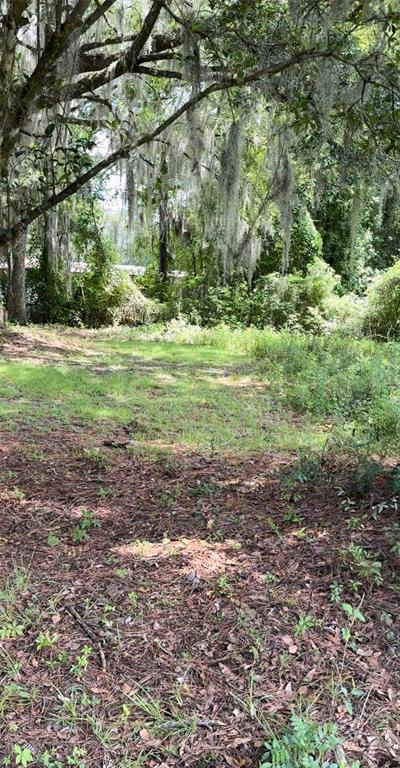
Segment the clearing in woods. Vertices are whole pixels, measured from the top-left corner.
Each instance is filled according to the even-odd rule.
[[[0,758],[29,765],[95,767],[179,766],[258,767],[265,751],[263,743],[287,722],[293,709],[314,720],[337,723],[347,764],[359,760],[362,767],[399,765],[398,583],[394,549],[385,531],[396,525],[397,503],[379,477],[368,494],[349,497],[341,485],[339,470],[327,459],[317,471],[311,460],[300,465],[296,452],[320,447],[324,428],[292,415],[273,412],[267,374],[243,353],[202,346],[120,338],[100,333],[32,329],[3,332],[0,368],[1,463],[0,724]]]

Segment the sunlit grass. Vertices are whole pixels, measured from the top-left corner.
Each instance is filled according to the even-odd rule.
[[[171,329],[121,329],[91,332],[56,329],[31,328],[17,333],[28,343],[24,356],[7,358],[7,349],[0,363],[0,417],[4,429],[10,429],[23,422],[43,431],[74,424],[88,429],[95,438],[124,426],[129,427],[133,450],[172,450],[178,446],[192,450],[242,453],[275,450],[292,451],[322,448],[331,434],[336,445],[351,439],[350,451],[365,443],[372,452],[397,452],[400,438],[400,390],[399,385],[400,345],[380,345],[369,340],[345,339],[339,336],[315,337],[281,331],[248,329],[233,331],[224,327],[207,330],[184,326],[176,331],[179,343],[173,341]]]
[[[25,359],[4,359],[0,364],[0,417],[5,427],[21,422],[35,424],[44,431],[75,423],[87,425],[94,433],[104,434],[124,425],[131,426],[132,449],[140,451],[141,446],[171,448],[178,445],[192,450],[243,453],[278,448],[291,450],[320,443],[320,437],[305,419],[301,430],[291,422],[291,413],[279,414],[260,371],[259,363],[250,359],[242,351],[197,345],[134,339],[103,339],[92,335],[84,340],[70,332],[60,336],[57,357],[52,359],[39,351]],[[40,339],[45,342],[46,332],[40,329]],[[57,339],[52,330],[49,336],[53,344]],[[62,356],[62,345],[65,345],[65,357]]]

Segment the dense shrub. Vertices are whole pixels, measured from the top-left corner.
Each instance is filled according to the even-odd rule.
[[[326,263],[317,258],[309,264],[304,277],[299,272],[283,276],[276,273],[260,278],[249,298],[248,323],[260,328],[270,324],[276,328],[288,327],[316,331],[321,329],[326,300],[331,295],[340,280]]]
[[[339,282],[339,278],[327,264],[317,257],[308,265],[305,276],[298,272],[284,276],[274,273],[259,278],[251,289],[246,283],[240,282],[227,285],[208,286],[201,277],[188,277],[183,280],[162,284],[151,269],[141,283],[148,296],[160,298],[165,302],[167,316],[171,318],[179,316],[186,318],[189,323],[205,327],[212,327],[223,323],[231,327],[252,326],[259,328],[270,326],[277,328],[287,327],[318,332],[323,330],[324,318],[328,317],[327,300],[334,295],[334,291]]]
[[[363,326],[365,333],[377,338],[400,340],[400,262],[397,262],[394,266],[379,276],[369,291],[369,305],[365,317]]]
[[[90,272],[85,273],[80,280],[80,300],[75,301],[86,326],[97,327],[119,324],[136,325],[153,322],[162,317],[161,305],[157,302],[146,297],[128,275],[114,267],[108,270],[99,280],[99,276]]]

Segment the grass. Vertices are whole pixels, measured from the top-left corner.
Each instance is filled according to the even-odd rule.
[[[259,364],[242,351],[169,342],[145,341],[140,339],[120,341],[89,337],[85,342],[85,351],[79,346],[66,361],[56,356],[50,360],[38,356],[34,359],[4,360],[0,363],[0,417],[5,428],[14,429],[18,424],[27,423],[43,430],[83,423],[99,434],[108,434],[123,426],[132,428],[131,435],[135,445],[170,448],[182,447],[192,450],[243,453],[266,451],[275,448],[286,450],[318,445],[322,439],[317,430],[304,418],[301,431],[288,413],[281,412],[275,406]],[[65,349],[68,354],[68,336],[65,336]]]
[[[137,448],[184,449],[242,454],[272,450],[289,451],[321,449],[326,445],[341,451],[345,443],[350,443],[350,453],[364,448],[372,453],[396,453],[400,447],[400,387],[397,373],[400,365],[400,345],[336,337],[312,337],[293,333],[251,329],[232,331],[223,327],[206,331],[173,322],[168,328],[140,329],[104,330],[96,333],[36,328],[30,330],[27,337],[36,345],[54,343],[53,355],[36,354],[17,360],[4,358],[0,363],[0,419],[9,430],[22,423],[36,424],[41,430],[53,429],[55,425],[88,425],[94,433],[107,434],[123,426],[131,428],[132,439]]]

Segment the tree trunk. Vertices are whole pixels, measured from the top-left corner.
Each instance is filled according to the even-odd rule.
[[[166,195],[163,199],[159,208],[159,273],[163,280],[167,280],[168,274],[168,233],[169,235],[167,198]]]
[[[159,275],[165,282],[168,277],[168,257],[169,235],[168,202],[168,167],[165,146],[162,144],[160,164],[159,185],[159,265],[158,269]]]
[[[25,258],[27,238],[27,231],[21,233],[11,246],[9,252],[8,260],[9,270],[8,303],[8,317],[9,321],[25,325],[27,322],[25,285],[26,271]]]

